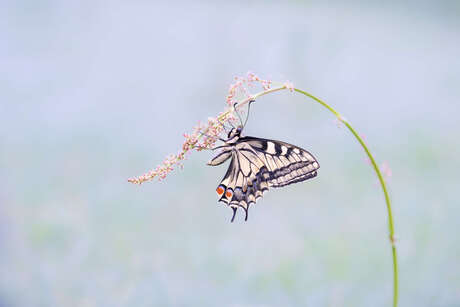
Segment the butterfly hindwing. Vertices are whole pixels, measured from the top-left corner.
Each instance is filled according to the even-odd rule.
[[[250,204],[254,203],[271,187],[281,187],[306,180],[315,177],[319,168],[319,164],[315,158],[307,151],[299,147],[284,142],[252,137],[241,137],[236,142],[225,149],[208,164],[213,165],[217,165],[222,163],[231,157],[231,161],[228,169],[217,189],[217,193],[221,196],[219,200],[225,203],[233,209],[233,213],[232,222],[238,208],[242,208],[246,214],[245,218],[247,221],[247,215]]]

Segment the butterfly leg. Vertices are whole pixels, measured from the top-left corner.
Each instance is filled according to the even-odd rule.
[[[211,136],[205,133],[201,132],[199,132],[201,136],[205,136],[212,139],[219,140],[225,143],[226,140],[223,139],[217,136]]]
[[[220,145],[222,146],[218,146],[211,148],[210,149],[210,150],[214,150],[213,151],[221,148],[228,147],[228,145]]]

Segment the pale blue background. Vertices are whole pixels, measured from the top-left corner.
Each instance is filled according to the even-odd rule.
[[[329,102],[344,114],[364,136],[380,164],[386,161],[394,172],[388,184],[393,202],[400,264],[400,306],[460,306],[459,174],[460,164],[460,6],[458,1],[323,2],[285,1],[167,2],[135,1],[1,1],[0,14],[0,306],[389,306],[391,301],[392,271],[385,204],[375,176],[365,160],[364,153],[345,128],[338,128],[332,116],[321,107],[299,95],[283,92],[262,98],[255,103],[245,134],[283,140],[308,149],[318,157],[322,167],[316,179],[271,192],[250,211],[250,221],[230,224],[231,210],[216,203],[215,187],[225,172],[225,167],[207,167],[211,152],[194,153],[185,163],[185,168],[172,174],[165,182],[135,186],[127,183],[126,178],[146,172],[181,147],[182,135],[198,122],[223,110],[227,89],[233,77],[251,70],[264,77],[282,81],[287,79]]]

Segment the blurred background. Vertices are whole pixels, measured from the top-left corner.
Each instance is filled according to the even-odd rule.
[[[263,78],[279,81],[289,80],[339,109],[365,138],[380,165],[386,163],[389,188],[393,202],[400,270],[400,306],[460,306],[459,176],[460,162],[460,5],[458,1],[346,1],[226,1],[162,2],[146,1],[2,1],[0,11],[0,306],[390,306],[392,298],[392,265],[384,196],[359,144],[320,105],[298,94],[282,92],[260,98],[254,105],[244,134],[287,141],[310,150],[322,164],[317,179],[271,191],[251,209],[248,223],[241,214],[230,224],[231,210],[218,203],[215,189],[228,166],[207,167],[212,152],[193,152],[182,170],[174,171],[163,183],[152,182],[139,186],[127,183],[127,178],[145,173],[181,147],[184,132],[224,109],[227,91],[233,77],[251,70]]]

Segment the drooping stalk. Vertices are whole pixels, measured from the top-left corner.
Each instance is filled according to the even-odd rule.
[[[312,99],[323,106],[337,117],[337,119],[343,123],[350,131],[365,151],[378,178],[383,191],[387,209],[388,216],[389,238],[391,243],[392,251],[393,273],[393,307],[396,307],[398,302],[398,267],[395,241],[393,217],[390,198],[388,192],[385,181],[377,164],[369,149],[355,129],[351,125],[343,116],[328,104],[318,98],[307,92],[296,88],[290,88],[286,85],[272,88],[258,93],[250,97],[239,102],[236,107],[238,109],[242,107],[252,100],[264,95],[278,91],[288,89],[302,94]],[[231,109],[221,115],[224,116],[229,112],[234,111]]]
[[[366,153],[371,162],[373,168],[376,173],[380,183],[382,189],[384,194],[386,204],[388,216],[389,238],[391,243],[392,249],[393,271],[393,306],[396,307],[398,300],[398,267],[394,232],[394,228],[393,217],[390,198],[388,192],[385,181],[377,164],[369,149],[360,136],[347,120],[343,117],[335,110],[331,106],[327,104],[323,101],[316,97],[300,89],[294,88],[294,92],[295,91],[309,97],[320,104],[326,108],[336,116],[339,121],[343,122],[360,144]]]

